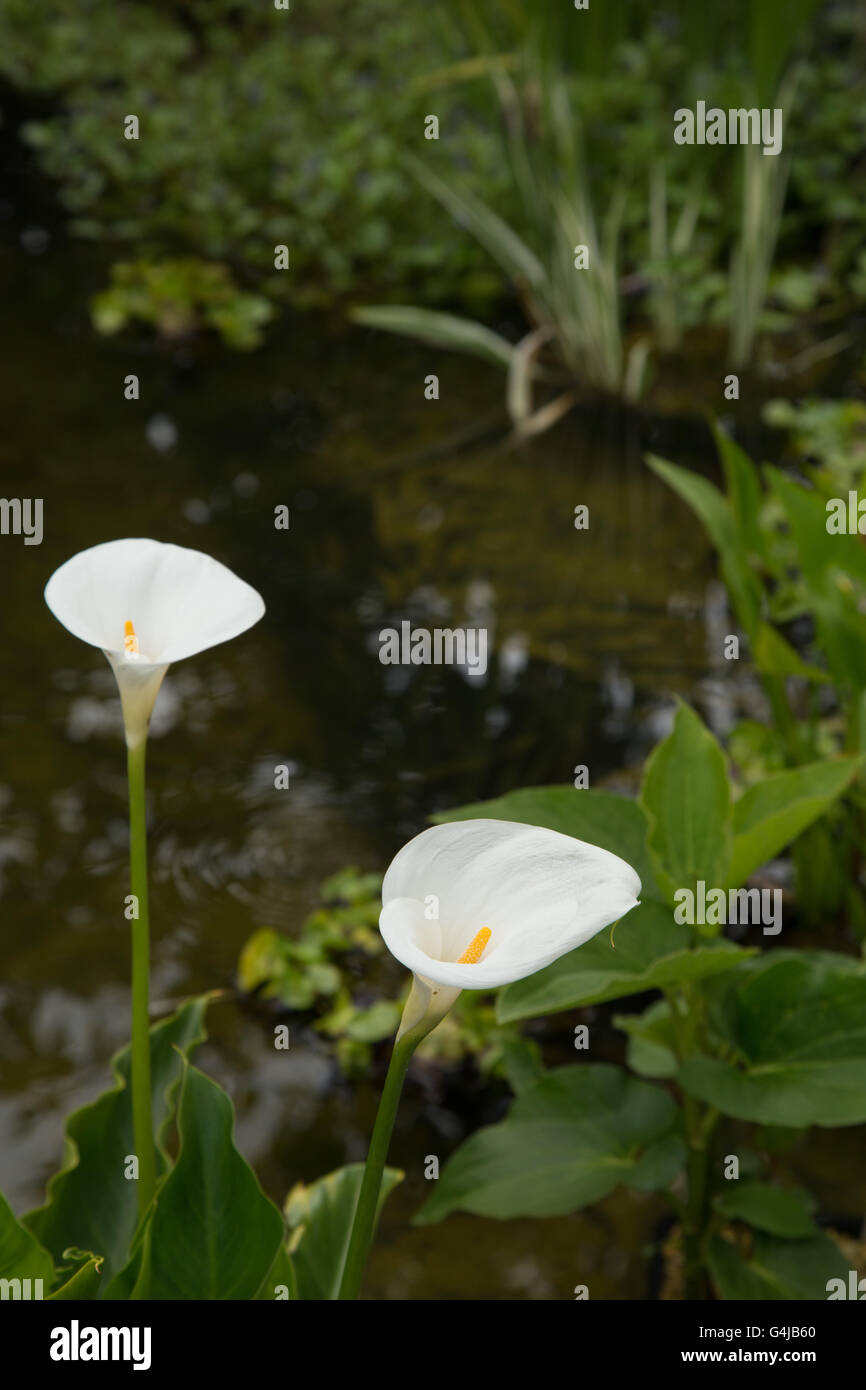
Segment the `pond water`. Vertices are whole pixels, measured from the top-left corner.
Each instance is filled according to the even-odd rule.
[[[1,382],[3,495],[44,498],[44,543],[0,537],[6,660],[0,673],[0,881],[4,964],[0,984],[0,1185],[18,1212],[36,1204],[61,1157],[63,1116],[105,1088],[109,1055],[127,1039],[129,942],[122,906],[127,889],[125,769],[115,682],[102,656],[61,629],[42,602],[42,587],[55,567],[79,549],[121,535],[151,536],[211,552],[264,594],[267,617],[241,639],[172,668],[158,703],[149,751],[154,1001],[163,1005],[195,991],[232,986],[239,948],[258,925],[293,933],[316,902],[320,881],[346,863],[376,870],[435,810],[523,785],[570,781],[575,764],[588,763],[593,784],[631,785],[638,762],[668,725],[673,693],[692,697],[720,732],[755,698],[750,682],[720,659],[725,607],[703,531],[641,461],[645,449],[711,470],[712,451],[704,424],[596,406],[577,411],[554,432],[520,451],[503,451],[502,377],[485,367],[315,318],[286,318],[262,351],[242,357],[209,343],[163,345],[136,334],[101,341],[90,328],[84,306],[101,273],[100,260],[52,231],[46,243],[20,235],[34,211],[8,206],[2,272],[8,354]],[[419,1066],[408,1086],[391,1156],[408,1177],[389,1205],[365,1289],[367,1297],[571,1298],[574,1284],[590,1281],[593,1297],[642,1298],[649,1292],[647,1250],[663,1212],[657,1199],[621,1191],[589,1212],[560,1221],[496,1223],[463,1216],[417,1231],[406,1223],[424,1195],[423,1156],[449,1153],[466,1131],[501,1114],[505,1095],[464,1068],[452,1077]],[[342,1079],[323,1040],[275,1054],[268,1026],[229,1000],[212,1008],[200,1064],[230,1090],[238,1111],[238,1143],[278,1203],[292,1184],[364,1156],[382,1071],[357,1084]],[[449,668],[385,668],[377,658],[377,632],[406,618],[426,626],[487,625],[493,644],[487,676],[472,681]],[[607,1010],[598,1010],[599,1057],[620,1055]],[[291,764],[291,790],[274,791],[274,765]],[[441,400],[423,400],[424,375],[439,372]],[[141,400],[124,401],[123,378],[140,375]],[[274,507],[290,506],[290,530],[274,531]],[[563,1015],[547,1035],[569,1039],[574,1020]],[[574,530],[574,507],[589,505],[590,529]]]

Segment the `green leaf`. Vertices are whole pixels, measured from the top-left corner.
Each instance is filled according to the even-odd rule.
[[[524,788],[488,801],[466,805],[435,815],[431,819],[437,823],[483,818],[504,820],[534,825],[570,835],[616,854],[632,866],[640,877],[644,894],[658,895],[646,842],[649,824],[642,807],[633,799],[605,791],[561,786]]]
[[[25,1222],[60,1263],[65,1248],[75,1246],[104,1257],[103,1281],[106,1286],[126,1262],[138,1221],[136,1183],[123,1177],[125,1157],[135,1151],[129,1090],[130,1049],[128,1045],[111,1060],[116,1086],[73,1114],[67,1119],[64,1167],[49,1181],[46,1204],[25,1216]],[[164,1131],[173,1113],[173,1095],[181,1074],[181,1053],[187,1054],[205,1038],[203,1023],[208,997],[204,996],[186,1002],[174,1015],[150,1028],[153,1116],[158,1135]],[[168,1167],[163,1149],[157,1145],[157,1166],[160,1173]]]
[[[50,1289],[55,1277],[55,1267],[51,1256],[31,1231],[16,1218],[1,1192],[0,1195],[0,1279],[41,1279],[45,1290]]]
[[[132,1297],[159,1300],[254,1300],[276,1257],[285,1233],[280,1212],[263,1193],[253,1170],[233,1145],[234,1114],[230,1100],[217,1084],[186,1062],[178,1110],[179,1154],[174,1167],[161,1186],[145,1233],[142,1269]]]
[[[760,672],[785,678],[791,676],[817,683],[828,683],[830,679],[827,672],[816,666],[804,662],[797,652],[777,630],[766,622],[760,622],[752,646],[752,654],[755,665]]]
[[[510,341],[478,322],[442,312],[409,306],[376,305],[353,309],[348,316],[352,321],[364,326],[413,338],[432,346],[476,356],[500,366],[510,367],[514,345]]]
[[[552,333],[551,327],[545,325],[526,334],[513,349],[509,366],[506,390],[506,405],[510,419],[517,426],[525,425],[531,416],[533,403],[532,384],[535,368],[535,358]]]
[[[363,1163],[344,1167],[310,1184],[298,1183],[287,1196],[284,1213],[289,1229],[294,1233],[289,1246],[297,1278],[298,1297],[304,1300],[336,1300],[339,1291],[364,1169]],[[403,1179],[404,1175],[399,1169],[385,1168],[377,1210],[377,1222],[387,1196]]]
[[[859,534],[834,534],[827,531],[828,519],[824,497],[816,491],[797,484],[779,470],[767,468],[767,477],[785,511],[807,589],[808,605],[815,618],[818,642],[836,684],[860,691],[866,684],[866,621],[862,602],[866,596],[866,548],[862,545]]]
[[[83,1264],[60,1288],[50,1295],[50,1300],[67,1301],[95,1300],[98,1296],[101,1285],[103,1260],[89,1253]]]
[[[785,511],[803,574],[810,586],[820,589],[827,575],[841,570],[862,583],[866,583],[866,552],[857,534],[833,534],[827,530],[828,513],[825,499],[822,494],[795,481],[779,469],[767,467],[766,477]]]
[[[778,952],[743,967],[742,978],[730,980],[716,1023],[735,1056],[729,1060],[700,1056],[684,1061],[677,1076],[684,1090],[736,1118],[777,1126],[844,1125],[866,1122],[866,963],[845,956],[806,951]]]
[[[701,476],[652,455],[646,455],[646,461],[653,471],[671,486],[699,517],[718,553],[721,571],[739,621],[751,641],[756,631],[761,611],[761,588],[750,562],[743,531],[737,525],[731,505],[718,488]]]
[[[802,1239],[817,1234],[813,1214],[816,1204],[811,1195],[802,1188],[783,1188],[765,1181],[738,1181],[728,1183],[725,1191],[715,1198],[713,1205],[718,1212],[727,1218],[743,1221],[752,1227],[780,1237]]]
[[[450,213],[458,224],[466,226],[516,284],[526,283],[540,294],[548,290],[547,274],[541,262],[532,250],[502,218],[464,186],[455,187],[445,181],[422,161],[409,155],[406,162],[417,178]]]
[[[501,1024],[616,998],[706,977],[728,970],[755,952],[721,939],[697,946],[692,928],[675,923],[671,910],[648,899],[630,912],[615,928],[613,946],[607,933],[600,934],[541,971],[507,986],[498,996],[497,1019]]]
[[[510,1087],[515,1094],[520,1094],[541,1079],[545,1073],[539,1046],[534,1040],[508,1029],[504,1029],[494,1036],[494,1047],[498,1047],[501,1069],[504,1073]]]
[[[295,1300],[299,1297],[295,1268],[287,1247],[284,1243],[279,1249],[272,1264],[256,1296],[256,1301],[276,1301],[279,1293],[279,1300],[286,1301],[285,1289],[288,1295],[288,1300]]]
[[[725,476],[727,500],[737,528],[745,543],[746,550],[762,558],[765,551],[765,543],[760,524],[762,493],[758,470],[740,447],[721,427],[717,422],[713,422],[712,430]]]
[[[628,1034],[627,1061],[629,1067],[640,1075],[652,1079],[670,1078],[676,1074],[678,1065],[670,1006],[665,998],[654,1002],[640,1015],[618,1015],[613,1018],[614,1025]]]
[[[619,1183],[645,1192],[666,1187],[681,1169],[685,1151],[679,1131],[679,1111],[668,1092],[635,1079],[617,1067],[602,1064],[574,1065],[554,1070],[517,1097],[506,1120],[476,1132],[448,1162],[433,1191],[415,1218],[416,1224],[431,1224],[457,1209],[489,1217],[554,1216],[572,1212],[609,1194]]]
[[[844,757],[804,765],[796,769],[773,774],[751,788],[735,803],[733,813],[733,853],[727,882],[738,887],[758,868],[773,858],[808,826],[818,819],[846,789],[862,764],[862,757]]]
[[[802,32],[809,24],[820,0],[763,0],[760,5],[746,6],[745,27],[752,82],[749,98],[761,106],[781,105],[778,88],[792,50],[801,38]]]
[[[828,1236],[821,1234],[806,1240],[785,1240],[757,1231],[751,1253],[746,1259],[734,1245],[721,1237],[714,1237],[709,1246],[708,1262],[712,1277],[724,1300],[745,1301],[778,1300],[826,1300],[827,1284],[833,1278],[847,1279],[848,1265],[839,1248]]]
[[[656,875],[672,903],[677,889],[693,889],[698,879],[713,887],[726,883],[731,849],[731,805],[725,758],[719,745],[692,709],[682,703],[677,710],[671,734],[649,755],[640,800],[650,820],[649,847],[657,867]]]

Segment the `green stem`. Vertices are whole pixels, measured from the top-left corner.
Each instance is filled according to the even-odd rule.
[[[703,1117],[699,1107],[692,1113],[695,1117],[700,1116],[698,1123],[687,1113],[687,1123],[689,1128],[688,1183],[688,1197],[683,1229],[683,1238],[685,1263],[684,1294],[685,1300],[701,1300],[707,1298],[707,1285],[702,1256],[702,1241],[707,1215],[707,1165],[708,1153],[707,1138],[701,1133]]]
[[[703,1243],[708,1214],[708,1177],[709,1143],[719,1113],[684,1092],[683,1103],[688,1143],[687,1175],[688,1193],[682,1224],[684,1260],[684,1299],[701,1300],[708,1298],[708,1287],[703,1256]],[[684,1012],[680,1011],[676,991],[665,991],[668,998],[676,1041],[676,1048],[680,1061],[693,1056],[697,1048],[700,1025],[700,1000],[694,989],[687,987],[682,993]]]
[[[373,1130],[338,1298],[342,1300],[356,1299],[359,1292],[368,1251],[374,1228],[383,1174],[403,1084],[414,1050],[428,1030],[420,1026],[408,1032],[395,1042]]]
[[[128,747],[127,761],[128,771],[130,835],[130,870],[131,892],[137,900],[137,917],[132,919],[132,1001],[131,1082],[134,1146],[138,1161],[139,1175],[137,1189],[139,1215],[147,1210],[155,1194],[156,1174],[151,1095],[149,1018],[149,936],[145,788],[146,739]]]

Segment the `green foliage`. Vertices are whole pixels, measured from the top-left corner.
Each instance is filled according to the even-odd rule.
[[[263,322],[261,300],[306,307],[329,303],[375,277],[386,296],[421,284],[425,299],[438,303],[459,293],[472,305],[489,299],[498,286],[470,244],[444,226],[431,239],[428,215],[399,169],[408,131],[422,132],[427,99],[395,74],[410,71],[418,50],[418,19],[390,0],[324,0],[286,15],[269,7],[97,0],[58,19],[17,0],[0,2],[0,73],[18,88],[39,97],[39,114],[25,124],[24,134],[58,188],[75,234],[103,242],[125,262],[132,247],[159,279],[176,279],[178,262],[190,280],[194,258],[205,281],[216,262],[233,294],[200,321],[218,330],[234,346],[246,347]],[[447,92],[435,106],[442,119],[459,122],[464,155],[483,164],[486,178],[497,184],[490,139],[476,123],[462,119]],[[131,289],[123,284],[97,300],[96,316],[128,314]],[[132,287],[147,321],[163,327],[143,268]],[[291,270],[274,270],[274,247],[290,247]],[[124,116],[139,116],[140,139],[123,139]],[[428,36],[435,53],[436,33],[431,23]]]
[[[217,330],[234,347],[254,346],[270,305],[316,306],[374,295],[388,305],[406,301],[484,311],[510,280],[535,332],[544,333],[545,359],[586,383],[635,396],[643,387],[650,350],[677,351],[688,331],[731,320],[733,357],[747,359],[760,329],[782,329],[840,308],[863,281],[860,254],[862,119],[849,93],[864,90],[856,55],[864,21],[852,3],[814,15],[814,0],[787,6],[782,24],[773,5],[730,4],[713,19],[686,0],[598,7],[576,18],[568,6],[452,3],[418,16],[394,0],[324,0],[286,15],[270,7],[97,0],[60,18],[22,0],[0,0],[0,75],[25,98],[24,136],[57,186],[74,234],[104,243],[118,262],[114,283],[94,304],[99,325],[135,319],[170,333],[176,320]],[[672,144],[671,112],[698,96],[721,105],[779,106],[811,113],[793,150],[769,160],[750,147],[711,163],[703,150]],[[511,395],[512,417],[524,431],[542,428],[557,412]],[[831,227],[830,272],[802,260],[811,231]],[[414,150],[417,175],[451,216],[438,216],[404,169],[405,152]],[[388,327],[430,333],[417,310],[401,309]],[[485,327],[464,321],[454,343],[475,350]],[[577,244],[589,246],[593,273],[575,272],[572,252]],[[140,139],[124,140],[122,122],[130,112],[140,119]],[[439,143],[424,140],[424,122],[432,110],[440,121]],[[292,270],[275,271],[274,247],[289,246]],[[797,204],[786,214],[783,204],[789,174]],[[772,271],[777,246],[796,260]]]
[[[285,1205],[285,1214],[289,1235],[289,1250],[297,1281],[297,1296],[303,1299],[335,1300],[342,1280],[348,1245],[364,1168],[362,1164],[352,1164],[309,1184],[299,1183],[289,1192]],[[377,1219],[389,1194],[403,1179],[403,1172],[387,1167],[384,1172],[378,1207]]]
[[[718,1195],[714,1202],[715,1209],[724,1217],[742,1221],[753,1228],[780,1237],[802,1239],[813,1237],[817,1234],[813,1218],[816,1203],[810,1194],[801,1188],[781,1188],[766,1182],[742,1180],[728,1184],[728,1190]]]
[[[429,309],[395,305],[354,309],[351,315],[353,320],[360,325],[414,338],[429,345],[467,353],[498,365],[508,367],[513,359],[514,347],[508,340],[479,323]]]
[[[809,398],[797,403],[779,399],[768,402],[763,409],[763,419],[767,424],[788,432],[792,454],[799,460],[805,460],[842,493],[857,485],[866,468],[866,403],[856,400],[829,400]]]
[[[658,879],[671,903],[676,889],[693,888],[698,879],[713,885],[725,882],[731,853],[731,798],[724,756],[718,744],[688,705],[679,706],[671,735],[656,748],[645,767],[641,799],[650,823],[648,842]]]
[[[203,1040],[206,997],[188,1001],[174,1015],[151,1028],[154,1108],[161,1141],[177,1126],[177,1157],[172,1159],[162,1141],[158,1146],[160,1180],[154,1202],[137,1222],[135,1185],[123,1172],[133,1142],[127,1092],[129,1052],[126,1048],[113,1060],[116,1087],[68,1118],[66,1167],[50,1182],[46,1205],[19,1222],[0,1195],[0,1279],[42,1279],[46,1296],[59,1300],[254,1300],[335,1298],[340,1281],[363,1169],[354,1164],[307,1185],[298,1183],[286,1199],[285,1218],[262,1190],[252,1169],[235,1147],[233,1105],[218,1085],[188,1063],[189,1052]],[[368,884],[350,871],[333,880],[346,891],[363,897]],[[403,1174],[387,1169],[379,1208]],[[91,1241],[94,1253],[75,1244],[83,1238]]]
[[[477,1131],[447,1164],[434,1190],[415,1219],[421,1224],[437,1221],[457,1209],[497,1218],[561,1215],[603,1198],[619,1184],[645,1191],[668,1185],[682,1166],[684,1151],[676,1105],[664,1091],[627,1077],[620,1069],[602,1064],[559,1068],[519,1093],[505,1122]]]
[[[614,1017],[614,1024],[628,1035],[626,1058],[629,1067],[639,1075],[650,1079],[675,1077],[677,1069],[676,1037],[670,1003],[665,999],[658,999],[641,1014],[633,1015],[618,1015]]]
[[[115,264],[111,270],[112,286],[95,297],[91,306],[94,326],[105,335],[117,332],[134,320],[153,326],[163,336],[169,338],[181,337],[204,327],[219,331],[228,346],[238,349],[253,349],[261,343],[263,326],[273,317],[273,307],[264,296],[240,292],[226,265],[189,259],[168,260],[153,264],[143,261]]]
[[[0,1196],[0,1279],[41,1279],[49,1289],[54,1281],[54,1263],[50,1255],[27,1227],[17,1220],[1,1193]]]
[[[384,950],[377,928],[380,902],[381,875],[361,874],[350,868],[324,882],[321,889],[322,905],[306,919],[296,940],[265,927],[252,934],[242,950],[238,965],[238,983],[245,992],[281,1002],[287,1009],[306,1011],[321,1001],[331,1005],[331,1024],[338,1010],[343,1012],[344,1027],[333,1030],[326,1025],[326,1031],[342,1032],[355,1015],[344,1011],[352,1005],[344,970],[339,962],[352,953],[374,958]]]
[[[739,1119],[781,1126],[815,1125],[846,1125],[866,1122],[866,964],[845,956],[806,951],[795,953],[776,951],[732,977],[712,1020],[727,1056],[694,1055],[683,1062],[677,1078],[688,1093]]]
[[[647,461],[698,514],[715,546],[733,609],[745,635],[773,717],[774,727],[762,730],[752,722],[732,734],[731,746],[746,782],[765,777],[769,769],[789,768],[787,775],[746,794],[735,813],[735,878],[753,871],[761,859],[771,858],[775,832],[771,805],[774,801],[788,840],[815,819],[809,804],[813,796],[835,806],[839,832],[832,835],[826,822],[816,826],[795,852],[799,899],[804,915],[816,922],[842,906],[857,931],[866,933],[866,910],[861,875],[866,847],[863,828],[861,754],[866,751],[863,694],[866,682],[866,556],[858,534],[835,533],[833,499],[841,494],[847,514],[849,486],[856,494],[861,474],[839,452],[863,430],[862,412],[838,408],[829,414],[811,407],[801,415],[775,410],[775,420],[800,425],[794,441],[806,448],[816,461],[803,466],[806,480],[798,480],[776,468],[757,469],[731,439],[715,430],[726,483],[725,493],[704,478],[652,456]],[[782,629],[801,619],[797,648]],[[828,686],[832,700],[816,704],[816,687]],[[826,762],[820,772],[815,761],[843,751],[851,756]],[[798,807],[806,819],[803,826],[796,825]],[[764,823],[760,830],[753,820],[758,811]]]
[[[103,1260],[103,1285],[107,1285],[124,1264],[138,1224],[136,1182],[123,1176],[127,1156],[135,1152],[129,1089],[130,1048],[125,1046],[111,1061],[116,1085],[93,1102],[67,1117],[64,1166],[49,1182],[45,1204],[24,1218],[24,1222],[60,1265],[68,1247],[76,1247],[92,1252]],[[151,1068],[154,1123],[159,1134],[165,1135],[172,1117],[183,1060],[204,1038],[203,1019],[208,1000],[203,997],[186,1002],[178,1012],[151,1029]],[[158,1173],[165,1173],[168,1161],[163,1145],[157,1146]]]
[[[655,988],[659,989],[729,970],[751,952],[726,941],[717,941],[696,947],[692,928],[676,923],[669,908],[649,899],[633,910],[616,926],[613,942],[604,932],[535,974],[505,987],[499,997],[498,1016],[503,1023],[624,997]]]
[[[234,1116],[230,1100],[215,1083],[185,1062],[178,1112],[180,1149],[176,1163],[162,1184],[143,1234],[132,1299],[201,1300],[254,1299],[272,1266],[285,1234],[280,1212],[263,1193],[251,1168],[237,1151],[233,1141]]]
[[[246,992],[284,1007],[289,1012],[309,1015],[315,1029],[333,1042],[336,1058],[346,1075],[361,1075],[370,1067],[374,1045],[395,1037],[408,988],[401,979],[401,996],[395,1000],[388,992],[367,1002],[371,993],[390,989],[389,981],[380,982],[374,975],[375,962],[385,951],[379,928],[381,875],[346,868],[326,881],[321,887],[322,905],[303,922],[298,937],[289,937],[268,927],[257,930],[244,945],[238,962],[238,984]],[[500,1027],[494,1005],[485,998],[465,991],[452,1011],[421,1045],[421,1055],[441,1065],[453,1065],[471,1053],[484,1073],[503,1075],[512,1034]],[[363,969],[362,987],[366,1002],[359,1002],[358,967]]]
[[[709,1245],[708,1262],[715,1283],[723,1299],[736,1301],[781,1300],[826,1300],[828,1280],[835,1278],[847,1279],[849,1265],[839,1248],[827,1235],[821,1234],[805,1240],[784,1240],[759,1231],[742,1251],[732,1242],[719,1236],[713,1238]]]
[[[730,1120],[757,1126],[755,1144],[765,1155],[780,1148],[771,1138],[814,1125],[848,1125],[866,1121],[866,965],[848,956],[811,951],[756,951],[720,937],[720,927],[680,921],[672,906],[699,883],[737,888],[757,869],[811,828],[840,801],[860,767],[860,757],[840,757],[770,774],[737,798],[723,751],[692,710],[680,704],[670,733],[647,760],[639,801],[585,789],[535,787],[438,816],[438,821],[490,816],[541,825],[590,840],[642,867],[642,900],[608,935],[600,933],[573,952],[500,992],[497,1015],[504,1024],[660,990],[661,997],[613,1020],[627,1037],[626,1062],[645,1080],[633,1081],[622,1068],[574,1063],[555,1072],[515,1072],[515,1099],[506,1120],[476,1132],[452,1157],[417,1220],[433,1222],[458,1209],[496,1217],[563,1214],[604,1196],[617,1182],[667,1194],[680,1213],[686,1297],[701,1297],[706,1273],[721,1297],[819,1298],[844,1261],[838,1246],[815,1226],[816,1204],[807,1192],[776,1185],[762,1158],[729,1136],[711,1149],[715,1130]],[[751,478],[748,461],[731,447],[725,458],[734,502],[721,501],[734,527],[734,510],[749,505]],[[718,1183],[730,1146],[742,1157],[742,1176]],[[673,1180],[687,1171],[687,1198],[682,1204]]]
[[[749,788],[735,804],[733,816],[734,844],[729,877],[733,884],[741,884],[762,865],[773,859],[779,851],[828,810],[844,793],[862,766],[862,758],[840,757],[772,775]]]

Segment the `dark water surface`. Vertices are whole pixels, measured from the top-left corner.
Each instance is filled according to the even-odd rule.
[[[0,536],[5,660],[0,675],[0,1184],[18,1212],[36,1204],[61,1157],[62,1117],[106,1087],[108,1057],[128,1036],[127,822],[119,704],[108,663],[57,625],[41,597],[53,568],[83,547],[125,535],[151,536],[211,552],[260,590],[268,606],[264,621],[239,639],[172,668],[158,702],[149,752],[154,1001],[165,1003],[199,990],[232,986],[238,950],[257,925],[297,931],[326,875],[349,863],[376,870],[436,809],[533,783],[570,781],[575,763],[589,763],[593,784],[636,765],[668,724],[672,693],[688,694],[723,731],[752,689],[720,661],[724,606],[702,530],[641,462],[645,448],[708,468],[711,451],[701,423],[651,420],[608,407],[582,411],[524,451],[503,453],[500,374],[457,358],[306,317],[282,324],[258,353],[240,357],[211,344],[161,346],[136,335],[100,341],[88,326],[84,303],[99,271],[90,256],[53,237],[40,255],[24,252],[12,216],[2,263],[6,358],[0,381],[2,494],[45,499],[43,544]],[[466,1131],[502,1112],[503,1096],[471,1077],[437,1077],[420,1065],[408,1086],[391,1157],[408,1179],[390,1203],[366,1288],[369,1297],[569,1298],[576,1283],[591,1282],[593,1297],[642,1298],[648,1293],[648,1247],[662,1210],[656,1199],[625,1191],[568,1220],[499,1223],[462,1216],[420,1231],[406,1225],[424,1195],[423,1156],[447,1156]],[[213,1008],[200,1064],[226,1085],[238,1109],[238,1142],[278,1203],[292,1184],[364,1156],[380,1082],[346,1083],[321,1040],[275,1054],[270,1028],[228,1001]],[[406,618],[426,626],[487,625],[493,645],[487,677],[473,682],[449,668],[387,669],[376,658],[378,630]],[[440,373],[442,400],[425,403],[422,383],[429,370]],[[291,791],[273,790],[273,767],[292,764]],[[123,377],[140,375],[141,401],[123,400]],[[291,530],[274,531],[276,505],[291,507]],[[590,530],[574,531],[574,507],[590,506]],[[474,429],[481,442],[449,446],[448,440]]]

